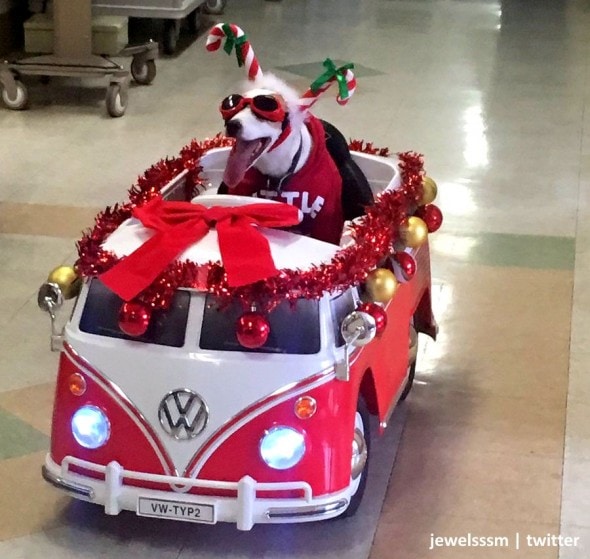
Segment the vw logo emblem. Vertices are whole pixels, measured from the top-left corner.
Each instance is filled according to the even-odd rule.
[[[158,411],[159,421],[166,432],[173,437],[180,440],[188,440],[195,437],[203,431],[208,421],[209,413],[207,406],[201,397],[196,393],[188,389],[177,389],[167,394],[160,403]]]

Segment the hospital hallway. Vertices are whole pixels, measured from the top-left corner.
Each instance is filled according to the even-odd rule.
[[[430,559],[588,559],[590,555],[590,283],[590,201],[590,0],[228,0],[224,15],[205,15],[197,38],[182,33],[177,53],[158,57],[156,80],[148,87],[130,86],[128,112],[121,118],[109,118],[104,107],[104,81],[24,78],[30,93],[30,110],[13,112],[0,104],[0,523],[1,559]],[[354,517],[299,524],[256,525],[247,533],[230,524],[205,525],[136,516],[132,511],[109,517],[101,507],[73,499],[42,480],[41,471],[49,445],[58,356],[49,349],[50,319],[37,308],[37,290],[54,266],[76,262],[76,242],[101,210],[125,199],[128,188],[154,163],[177,154],[194,138],[202,140],[222,131],[219,102],[241,85],[246,76],[233,56],[205,51],[207,29],[222,20],[244,28],[265,71],[272,71],[302,93],[322,70],[322,61],[354,62],[358,88],[345,108],[335,103],[335,89],[315,105],[313,113],[337,126],[346,138],[364,140],[396,152],[414,151],[424,155],[425,170],[438,184],[437,204],[445,215],[441,229],[430,236],[434,309],[439,328],[437,341],[420,336],[416,381],[410,395],[396,410],[383,436],[373,433],[368,484],[362,504]]]

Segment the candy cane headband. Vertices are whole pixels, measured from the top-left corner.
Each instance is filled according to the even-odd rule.
[[[240,67],[245,65],[248,73],[248,78],[253,81],[263,76],[260,66],[252,48],[243,30],[234,24],[221,23],[214,26],[211,30],[207,38],[206,47],[209,52],[217,51],[220,47],[223,39],[225,38],[224,50],[229,55],[235,47],[237,60]]]
[[[209,33],[207,38],[206,47],[209,52],[214,52],[220,49],[223,40],[225,39],[224,50],[229,56],[234,48],[235,50],[239,68],[245,65],[248,73],[248,78],[252,81],[263,77],[263,73],[249,41],[241,28],[234,24],[221,23],[214,26]],[[328,58],[323,64],[327,70],[319,78],[315,80],[300,99],[301,110],[307,110],[316,103],[319,98],[333,83],[337,82],[339,87],[337,102],[342,105],[346,104],[356,89],[356,80],[352,71],[353,65],[349,63],[339,68]]]
[[[308,109],[318,100],[319,96],[329,89],[333,83],[338,83],[338,91],[337,102],[341,105],[345,105],[354,93],[356,88],[356,81],[353,71],[354,66],[351,62],[337,68],[332,60],[328,58],[322,63],[327,70],[311,84],[309,89],[305,92],[300,101],[303,106]]]

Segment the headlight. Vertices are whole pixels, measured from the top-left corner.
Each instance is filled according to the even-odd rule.
[[[305,452],[305,442],[303,434],[293,428],[284,426],[277,426],[269,430],[261,440],[260,447],[260,452],[261,456],[268,466],[275,469],[284,470],[292,467],[300,461]]]
[[[77,410],[74,414],[71,421],[71,428],[75,439],[82,447],[90,449],[95,449],[104,445],[107,441],[110,435],[110,424],[104,412],[94,406],[86,405]]]

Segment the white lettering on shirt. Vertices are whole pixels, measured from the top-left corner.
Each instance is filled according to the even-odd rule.
[[[294,200],[299,197],[300,192],[281,192],[281,198],[285,199],[287,204],[294,205],[296,205],[295,204]]]
[[[278,192],[274,190],[260,190],[259,193],[255,193],[254,196],[259,196],[266,199],[272,199],[277,197],[278,196]]]
[[[316,217],[317,215],[321,210],[324,204],[325,200],[322,196],[318,196],[315,200],[312,205],[310,214],[312,219]]]
[[[284,191],[279,193],[275,190],[262,189],[252,195],[254,196],[269,199],[280,199],[286,203],[291,205],[298,206],[297,201],[301,195],[300,202],[301,200],[300,209],[304,215],[308,215],[313,219],[315,219],[323,207],[325,200],[322,196],[316,196],[316,197],[311,205],[309,204],[310,196],[309,192]]]

